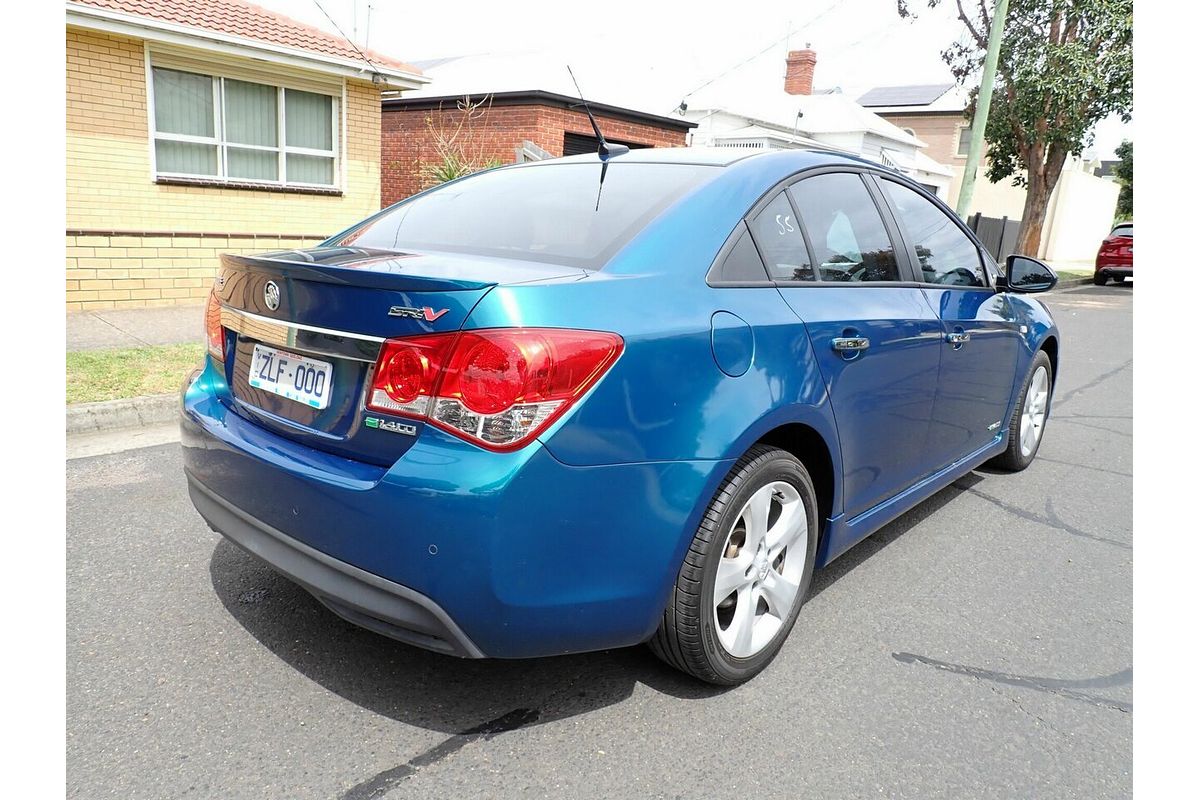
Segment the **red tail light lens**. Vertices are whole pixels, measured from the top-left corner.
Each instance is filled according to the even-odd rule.
[[[445,357],[458,334],[451,333],[390,340],[385,342],[377,363],[370,396],[367,405],[372,410],[422,417],[427,413]]]
[[[221,309],[220,302],[214,290],[209,296],[205,316],[205,324],[208,353],[219,362],[223,362],[225,355],[225,330],[221,324],[220,315]]]
[[[489,329],[388,340],[380,355],[367,407],[373,410],[421,417],[460,437],[494,450],[510,450],[522,446],[556,420],[610,368],[623,350],[623,339],[612,333],[558,329]]]

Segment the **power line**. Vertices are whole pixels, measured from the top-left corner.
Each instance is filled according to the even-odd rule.
[[[684,107],[687,98],[728,75],[768,52],[778,44],[788,40],[797,29],[789,25],[787,33],[782,37],[773,41],[763,49],[707,81],[684,95],[678,108]],[[840,5],[839,1],[835,2],[803,25],[813,25]]]
[[[372,7],[370,0],[368,0],[367,5],[366,31],[365,35],[364,48],[369,50],[370,30]]]
[[[333,18],[323,7],[318,0],[313,0],[314,3],[339,33],[354,49],[374,73],[379,71],[376,66],[357,45],[353,40],[348,37]]]

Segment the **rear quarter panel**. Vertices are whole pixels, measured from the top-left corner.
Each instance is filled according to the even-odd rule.
[[[464,328],[503,326],[572,327],[616,332],[624,338],[625,350],[616,364],[579,404],[540,437],[548,452],[567,465],[584,466],[640,462],[736,459],[771,429],[790,423],[805,423],[825,439],[840,475],[836,430],[823,381],[805,328],[774,287],[709,287],[704,279],[717,253],[749,207],[778,181],[813,160],[810,154],[756,157],[716,172],[715,179],[681,199],[640,233],[604,269],[577,280],[552,281],[538,285],[497,287],[477,305]],[[713,314],[724,310],[748,322],[753,334],[751,366],[736,378],[721,371],[713,355]]]

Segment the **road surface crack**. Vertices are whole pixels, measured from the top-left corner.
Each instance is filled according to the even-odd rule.
[[[1115,376],[1132,365],[1134,361],[1130,360],[1115,368],[1098,376],[1092,380],[1086,383],[1074,388],[1055,398],[1054,403],[1056,407],[1060,406],[1068,402],[1080,393],[1096,387],[1105,381]]]
[[[1051,499],[1047,497],[1045,514],[1039,514],[1012,505],[972,487],[962,485],[958,480],[950,485],[961,491],[978,497],[1017,517],[1075,536],[1112,545],[1125,549],[1132,549],[1131,544],[1117,540],[1092,534],[1067,523],[1058,516],[1054,509]]]
[[[454,735],[398,766],[384,771],[352,787],[340,796],[340,800],[374,800],[388,794],[402,782],[415,775],[422,769],[438,763],[457,752],[470,743],[481,739],[488,740],[500,734],[537,722],[541,713],[533,709],[516,709],[497,718]]]
[[[1130,684],[1132,680],[1132,669],[1128,668],[1109,675],[1077,680],[1071,680],[1030,676],[1001,672],[943,661],[905,652],[893,652],[891,657],[904,664],[920,663],[944,671],[971,677],[979,680],[1032,689],[1091,704],[1100,707],[1131,713],[1133,709],[1131,703],[1101,696],[1082,689],[1098,689]]]

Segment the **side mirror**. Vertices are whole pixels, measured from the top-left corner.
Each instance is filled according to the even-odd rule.
[[[998,289],[1023,293],[1034,293],[1047,291],[1057,284],[1058,276],[1048,265],[1035,258],[1019,255],[1009,255],[1006,261],[1006,273],[998,282]]]

